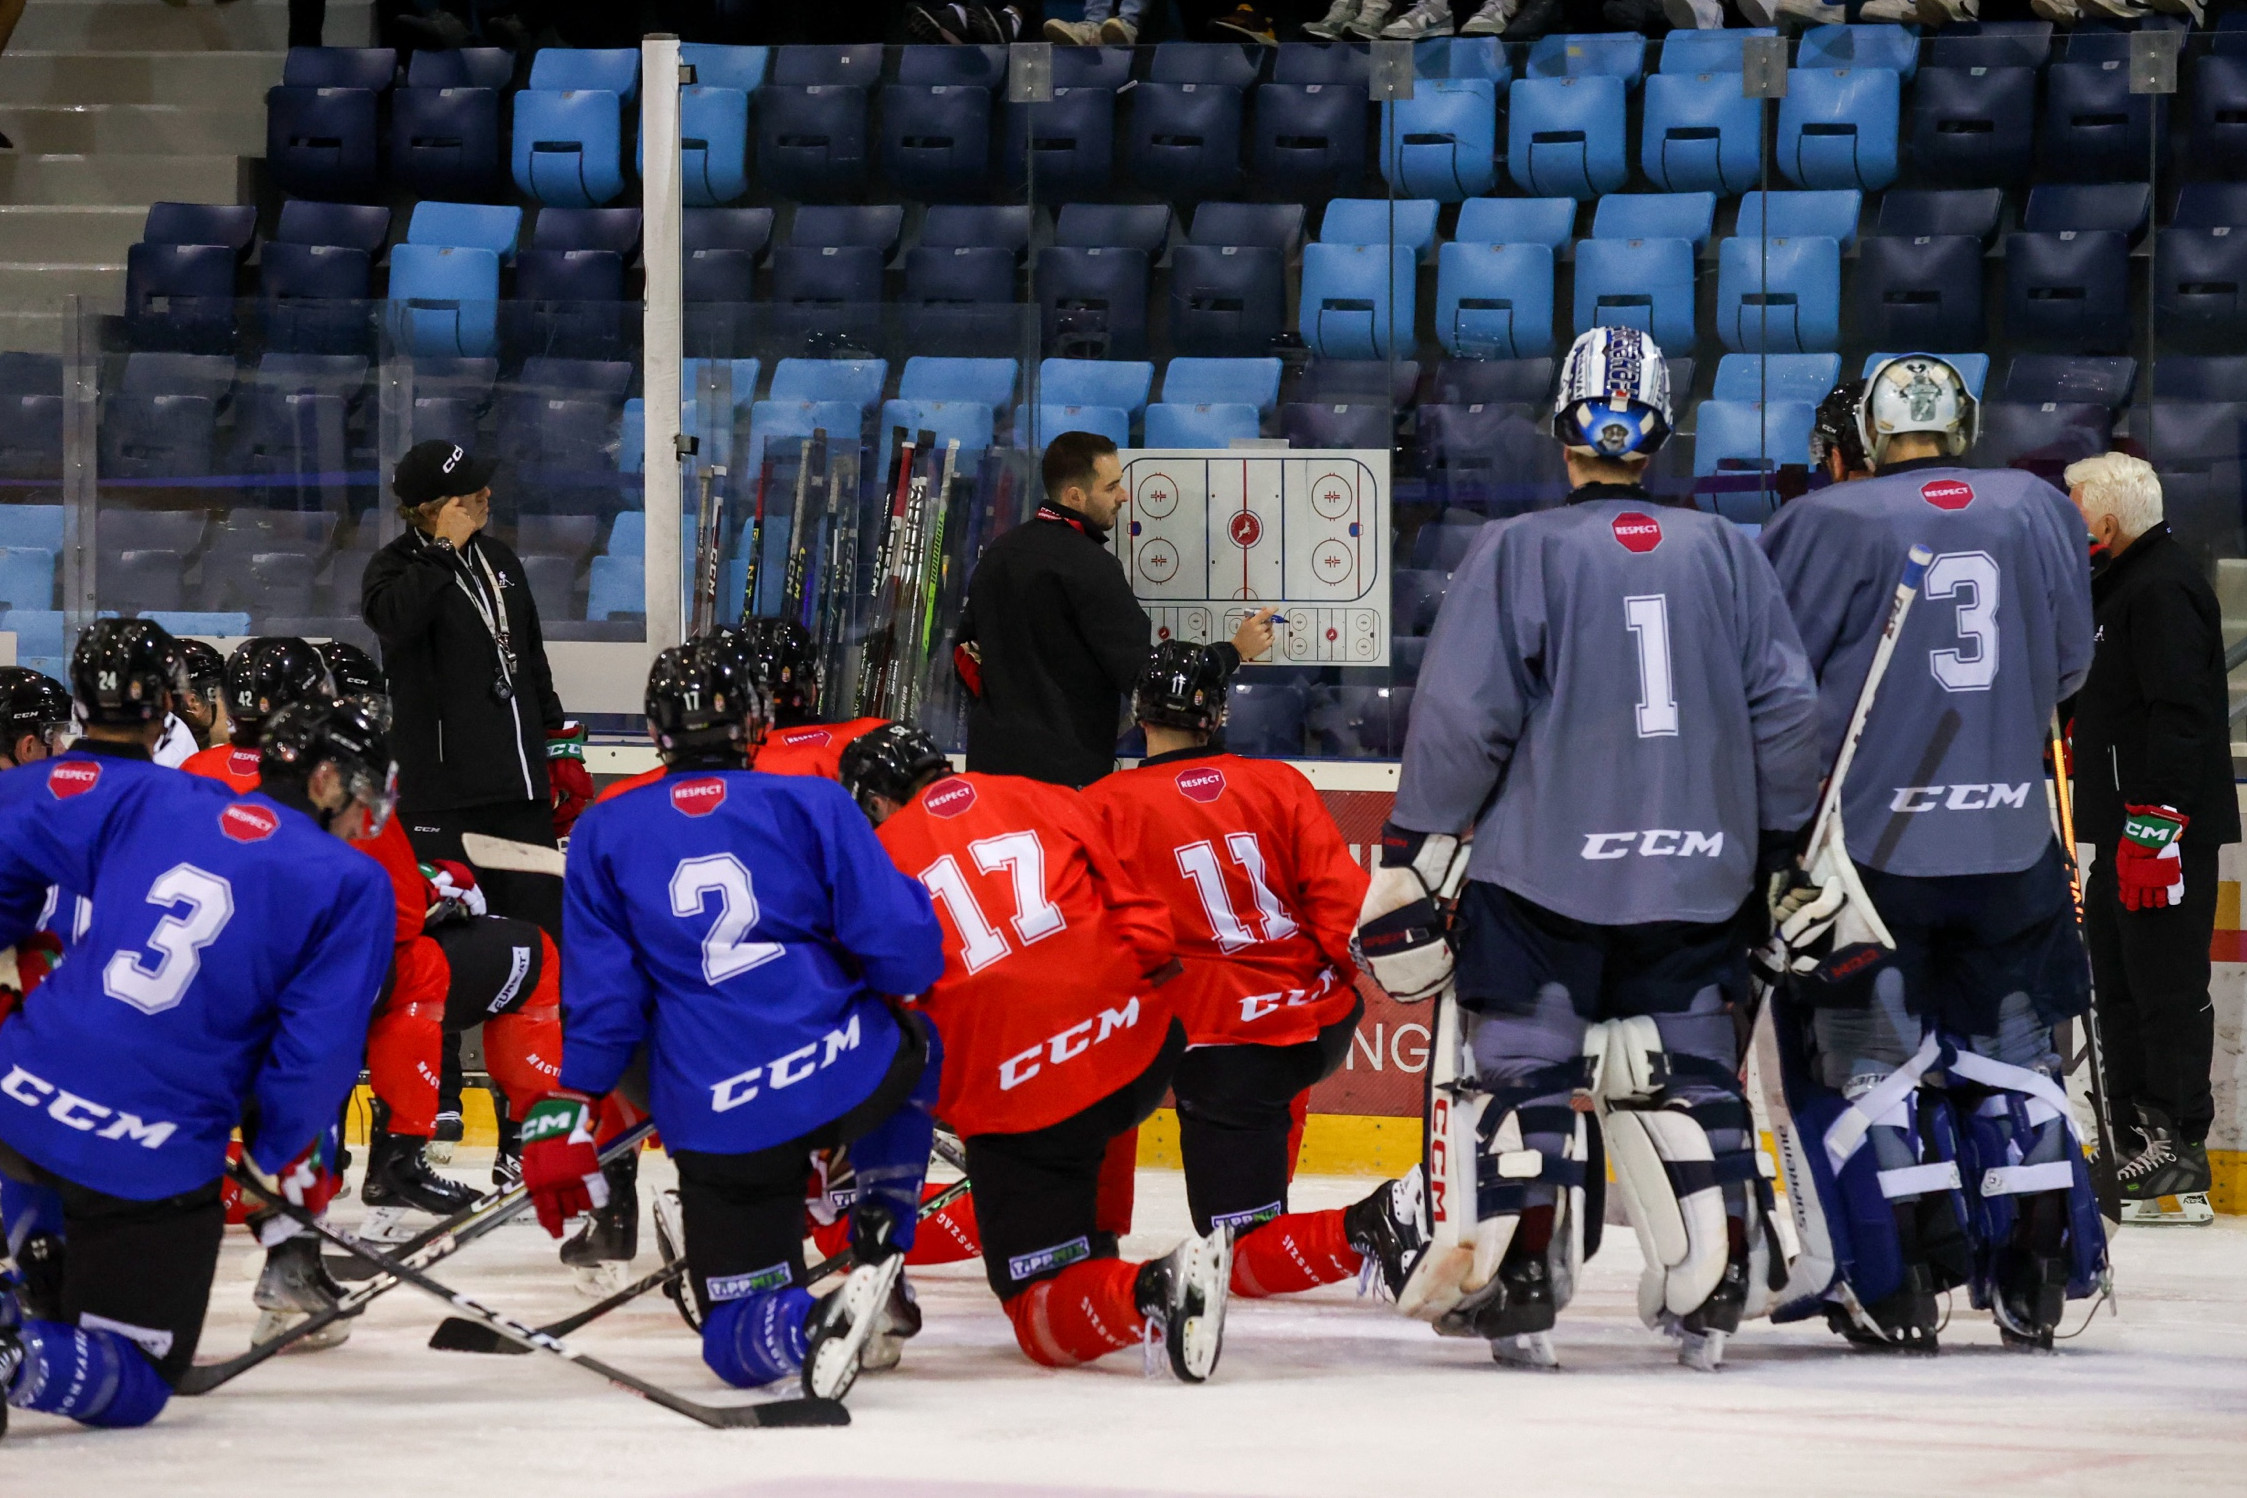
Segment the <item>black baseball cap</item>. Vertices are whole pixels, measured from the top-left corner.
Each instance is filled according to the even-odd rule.
[[[487,487],[497,465],[495,461],[474,458],[463,448],[448,440],[434,439],[416,444],[400,459],[393,472],[392,487],[401,504],[411,509],[452,497],[473,494]]]

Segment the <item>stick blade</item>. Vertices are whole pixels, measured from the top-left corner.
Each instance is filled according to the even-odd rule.
[[[567,857],[556,849],[473,832],[462,833],[462,845],[470,863],[478,868],[564,877]]]
[[[726,1407],[723,1412],[725,1425],[765,1428],[838,1427],[851,1424],[849,1412],[840,1401],[816,1398],[793,1398],[769,1402]]]
[[[182,1374],[172,1389],[177,1396],[192,1397],[206,1393],[224,1383],[234,1360],[224,1362],[191,1364]]]
[[[449,1317],[439,1323],[428,1340],[427,1346],[434,1350],[482,1354],[527,1355],[530,1349],[503,1336],[487,1324],[459,1317]]]

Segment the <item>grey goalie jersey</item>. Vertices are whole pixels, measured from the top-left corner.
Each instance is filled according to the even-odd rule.
[[[1760,828],[1795,830],[1812,816],[1820,768],[1813,755],[1815,686],[1775,577],[1752,543],[1729,522],[1696,511],[1666,507],[1627,491],[1486,526],[1451,580],[1419,677],[1393,820],[1408,830],[1455,833],[1477,823],[1469,877],[1495,883],[1566,917],[1607,925],[1730,919],[1751,891]]]
[[[2052,841],[2042,754],[2054,705],[2079,687],[2092,661],[2092,628],[2087,548],[2080,516],[2059,491],[2030,473],[1930,463],[1821,491],[1790,504],[1762,533],[1761,543],[1781,579],[1820,688],[1820,752],[1830,759],[1845,732],[1911,545],[1924,543],[1935,555],[1882,681],[1845,788],[1842,808],[1849,854],[1860,864],[1907,877],[2012,872],[2030,867]]]

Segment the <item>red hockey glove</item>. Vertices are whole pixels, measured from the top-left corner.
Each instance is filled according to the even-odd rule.
[[[533,1198],[539,1221],[553,1237],[559,1239],[569,1218],[606,1206],[609,1188],[599,1162],[591,1098],[573,1091],[553,1091],[532,1105],[521,1126],[522,1182]]]
[[[484,917],[488,912],[488,905],[474,872],[468,865],[450,860],[438,860],[419,866],[428,886],[425,925],[440,925],[451,921]]]
[[[2120,902],[2131,912],[2180,905],[2184,894],[2179,841],[2190,819],[2172,807],[2134,804],[2127,806],[2122,838],[2117,848],[2115,867]]]
[[[62,951],[60,941],[52,932],[38,931],[24,937],[14,948],[0,947],[0,1020],[4,1020],[44,979],[60,960]]]
[[[339,1148],[336,1128],[326,1129],[276,1174],[267,1175],[247,1150],[241,1159],[262,1192],[298,1207],[315,1216],[324,1211],[340,1189],[343,1180],[336,1166]]]
[[[955,644],[952,658],[956,676],[971,698],[979,700],[983,697],[982,658],[979,644],[971,641]]]
[[[554,827],[557,839],[567,837],[578,817],[595,797],[596,789],[585,763],[586,732],[580,723],[572,721],[548,733],[547,752]]]

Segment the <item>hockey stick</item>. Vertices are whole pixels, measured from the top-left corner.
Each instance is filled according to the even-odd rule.
[[[2098,1021],[2094,978],[2091,1003],[2083,1017],[2088,1073],[2088,1086],[2098,1147],[2095,1158],[2090,1163],[2090,1175],[2101,1216],[2116,1226],[2122,1222],[2122,1205],[2116,1171],[2119,1158],[2105,1085],[2103,1043]],[[2059,839],[2067,868],[2079,939],[2083,937],[2084,885],[2078,858],[2065,740],[2056,708],[2050,726],[2050,734]]]
[[[697,636],[707,632],[714,620],[717,604],[716,597],[721,561],[721,534],[722,510],[713,507],[713,481],[724,469],[704,465],[699,474],[699,494],[696,513],[697,535],[693,596],[690,603],[689,622],[690,634]]]
[[[800,623],[809,550],[804,535],[807,500],[812,480],[815,452],[823,465],[827,438],[823,427],[802,442],[789,535],[789,552],[784,570],[780,615],[783,619]]]
[[[557,849],[474,832],[463,832],[461,844],[469,862],[476,867],[496,871],[520,872],[563,877],[566,869],[566,855]]]
[[[378,1264],[377,1276],[350,1289],[333,1307],[319,1311],[276,1336],[228,1360],[190,1365],[174,1387],[177,1394],[192,1396],[209,1392],[345,1316],[355,1315],[368,1303],[395,1286],[397,1279],[381,1272],[376,1256],[354,1252],[354,1257]],[[495,1191],[397,1247],[400,1257],[418,1268],[434,1264],[518,1214],[530,1201],[529,1191],[520,1184]],[[654,1130],[652,1122],[641,1122],[600,1151],[603,1163],[634,1151]]]
[[[267,1191],[251,1172],[238,1165],[232,1173],[244,1189],[264,1199],[282,1214],[331,1243],[376,1264],[383,1272],[475,1317],[509,1338],[576,1364],[618,1388],[714,1428],[802,1426],[838,1426],[850,1424],[848,1412],[839,1401],[805,1398],[780,1400],[762,1404],[706,1407],[567,1346],[556,1338],[522,1324],[434,1280],[409,1263],[390,1257],[364,1242],[323,1223],[307,1211]]]
[[[773,473],[774,461],[771,445],[768,440],[763,456],[754,500],[752,520],[746,550],[743,598],[741,618],[745,620],[755,616],[755,604],[761,562],[767,493]]]
[[[893,428],[893,445],[897,470],[891,482],[891,501],[874,579],[878,594],[877,611],[861,654],[856,709],[858,716],[881,712],[881,693],[894,640],[897,576],[916,445],[903,427]]]

